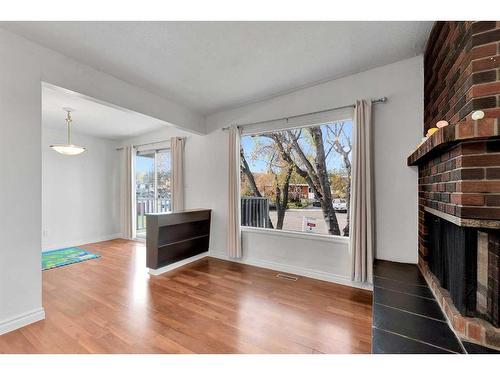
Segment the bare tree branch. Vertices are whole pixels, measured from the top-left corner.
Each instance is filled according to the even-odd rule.
[[[312,186],[315,190],[319,190],[320,184],[319,180],[317,178],[316,172],[314,168],[310,162],[307,158],[302,149],[298,143],[298,139],[292,131],[288,130],[287,133],[291,139],[294,151],[296,152],[302,164],[304,164],[313,186]]]
[[[332,205],[331,188],[330,182],[326,165],[326,161],[322,129],[319,127],[312,127],[308,129],[316,149],[315,158],[315,163],[317,175],[317,178],[319,182],[323,193],[323,197],[320,201],[321,206],[323,211],[323,215],[328,228],[329,233],[333,235],[340,235],[340,231],[336,215]]]
[[[347,173],[347,185],[346,189],[347,199],[347,223],[344,229],[344,235],[347,236],[349,232],[350,214],[350,201],[351,179],[351,173],[352,169],[351,162],[349,157],[352,150],[352,143],[350,138],[345,132],[344,126],[345,122],[340,122],[327,126],[327,131],[331,133],[333,139],[329,142],[337,153],[341,156],[345,168]],[[342,144],[341,139],[344,139],[347,145],[345,146]]]

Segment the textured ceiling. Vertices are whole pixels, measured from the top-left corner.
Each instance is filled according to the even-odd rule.
[[[204,115],[289,92],[300,88],[373,68],[421,54],[433,22],[2,22],[0,26],[102,71],[183,105]]]

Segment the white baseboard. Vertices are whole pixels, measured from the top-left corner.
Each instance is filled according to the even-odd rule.
[[[154,275],[156,276],[173,270],[193,262],[204,258],[208,256],[208,252],[205,252],[194,256],[168,265],[157,269],[149,269],[149,274]]]
[[[45,319],[45,312],[42,306],[41,308],[32,311],[24,314],[21,314],[13,318],[0,322],[0,335],[13,331],[22,327],[41,320]]]
[[[99,242],[111,240],[120,238],[124,238],[123,233],[115,233],[107,235],[81,239],[79,240],[69,241],[46,245],[43,246],[43,252],[71,247],[78,246],[86,244]]]
[[[311,269],[289,265],[257,259],[250,259],[246,258],[238,259],[231,258],[225,254],[222,254],[211,251],[208,256],[220,259],[254,266],[269,269],[276,271],[307,277],[320,280],[367,290],[373,290],[373,285],[366,283],[361,283],[353,281],[348,277]]]

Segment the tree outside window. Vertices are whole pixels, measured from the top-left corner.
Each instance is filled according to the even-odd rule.
[[[241,162],[242,226],[248,223],[263,222],[267,228],[290,230],[341,236],[348,236],[349,232],[350,185],[351,181],[352,121],[346,120],[321,125],[254,135],[246,135],[242,137],[240,154]],[[265,220],[255,220],[255,215],[266,216]],[[268,201],[263,206],[260,201]]]

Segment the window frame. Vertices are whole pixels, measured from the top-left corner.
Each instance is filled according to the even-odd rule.
[[[293,238],[308,239],[316,241],[320,241],[334,243],[349,244],[350,240],[350,236],[348,237],[335,235],[331,235],[318,233],[306,233],[302,232],[283,229],[282,230],[269,228],[264,228],[248,226],[240,226],[242,233],[251,233],[264,234],[274,236],[280,236],[288,238]]]
[[[307,233],[299,231],[294,231],[286,229],[266,228],[250,226],[245,226],[241,225],[241,180],[238,181],[239,187],[239,225],[241,232],[275,235],[283,236],[289,238],[296,238],[316,240],[336,243],[349,244],[352,230],[349,230],[349,236],[334,235],[318,233]],[[252,132],[243,130],[240,136],[240,144],[241,142],[241,138],[249,136],[250,137],[260,136],[266,134],[296,129],[303,129],[320,126],[342,121],[351,121],[353,132],[355,124],[354,119],[354,113],[350,116],[342,116],[338,118],[313,124],[278,127],[268,130],[260,129]],[[241,165],[241,157],[238,153],[238,165]],[[277,121],[271,121],[272,125],[276,126]],[[263,122],[258,124],[262,126]],[[307,189],[311,189],[309,185]]]

